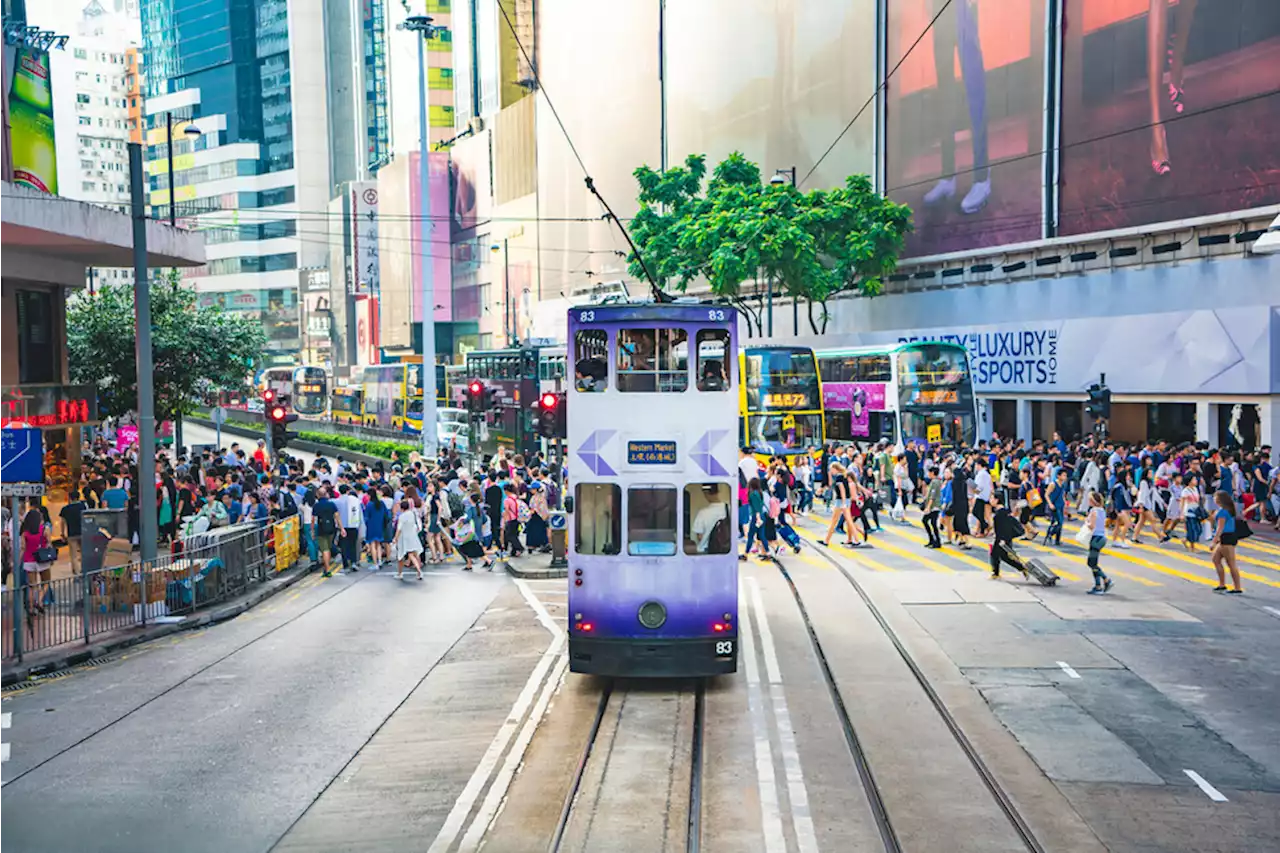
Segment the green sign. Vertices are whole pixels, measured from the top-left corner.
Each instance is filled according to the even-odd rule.
[[[10,146],[12,157],[14,183],[52,194],[58,194],[57,168],[51,88],[49,54],[45,51],[17,47],[12,86],[8,96],[10,119]]]

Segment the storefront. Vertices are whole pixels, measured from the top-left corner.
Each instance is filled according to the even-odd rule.
[[[1280,258],[1256,256],[1242,259],[1204,260],[1180,265],[1122,270],[835,301],[828,335],[798,339],[818,349],[912,340],[950,340],[966,346],[979,402],[980,434],[1049,439],[1056,430],[1067,440],[1094,428],[1084,409],[1087,387],[1103,378],[1112,392],[1111,435],[1124,440],[1203,440],[1213,445],[1276,446],[1280,431]]]

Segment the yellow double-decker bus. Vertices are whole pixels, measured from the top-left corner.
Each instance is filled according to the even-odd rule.
[[[413,434],[421,434],[423,404],[422,397],[422,366],[420,362],[401,362],[367,366],[363,368],[362,381],[363,425]]]
[[[822,390],[816,360],[811,348],[783,346],[744,347],[739,353],[740,384],[740,443],[762,457],[774,456],[793,457],[818,451],[825,440]]]
[[[362,388],[357,387],[339,387],[334,389],[330,401],[330,413],[332,422],[353,425],[359,425],[363,424]]]

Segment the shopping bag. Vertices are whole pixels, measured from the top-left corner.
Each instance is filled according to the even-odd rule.
[[[475,534],[473,526],[470,520],[463,518],[455,525],[454,530],[453,541],[459,546],[475,539]]]
[[[1214,536],[1215,525],[1206,524],[1202,524],[1200,541],[1203,543],[1212,543]]]
[[[896,500],[890,514],[892,519],[899,522],[903,520],[905,516],[905,511],[901,497],[900,495]]]
[[[1085,547],[1089,547],[1092,536],[1092,532],[1088,524],[1082,524],[1076,533],[1074,538],[1077,543]]]

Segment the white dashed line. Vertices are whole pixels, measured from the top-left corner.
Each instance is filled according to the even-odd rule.
[[[1190,769],[1184,769],[1184,773],[1214,802],[1227,802],[1228,798],[1196,772]]]
[[[1271,613],[1273,615],[1280,617],[1280,609],[1270,606],[1264,606],[1264,609]]]
[[[0,729],[10,729],[12,721],[12,716],[11,712],[5,712],[0,715]]]
[[[1071,678],[1076,679],[1080,679],[1081,677],[1077,671],[1075,670],[1064,661],[1057,661],[1058,666]]]
[[[985,606],[990,610],[995,613],[999,613],[1000,612],[998,608],[995,604],[990,603],[986,603]]]

